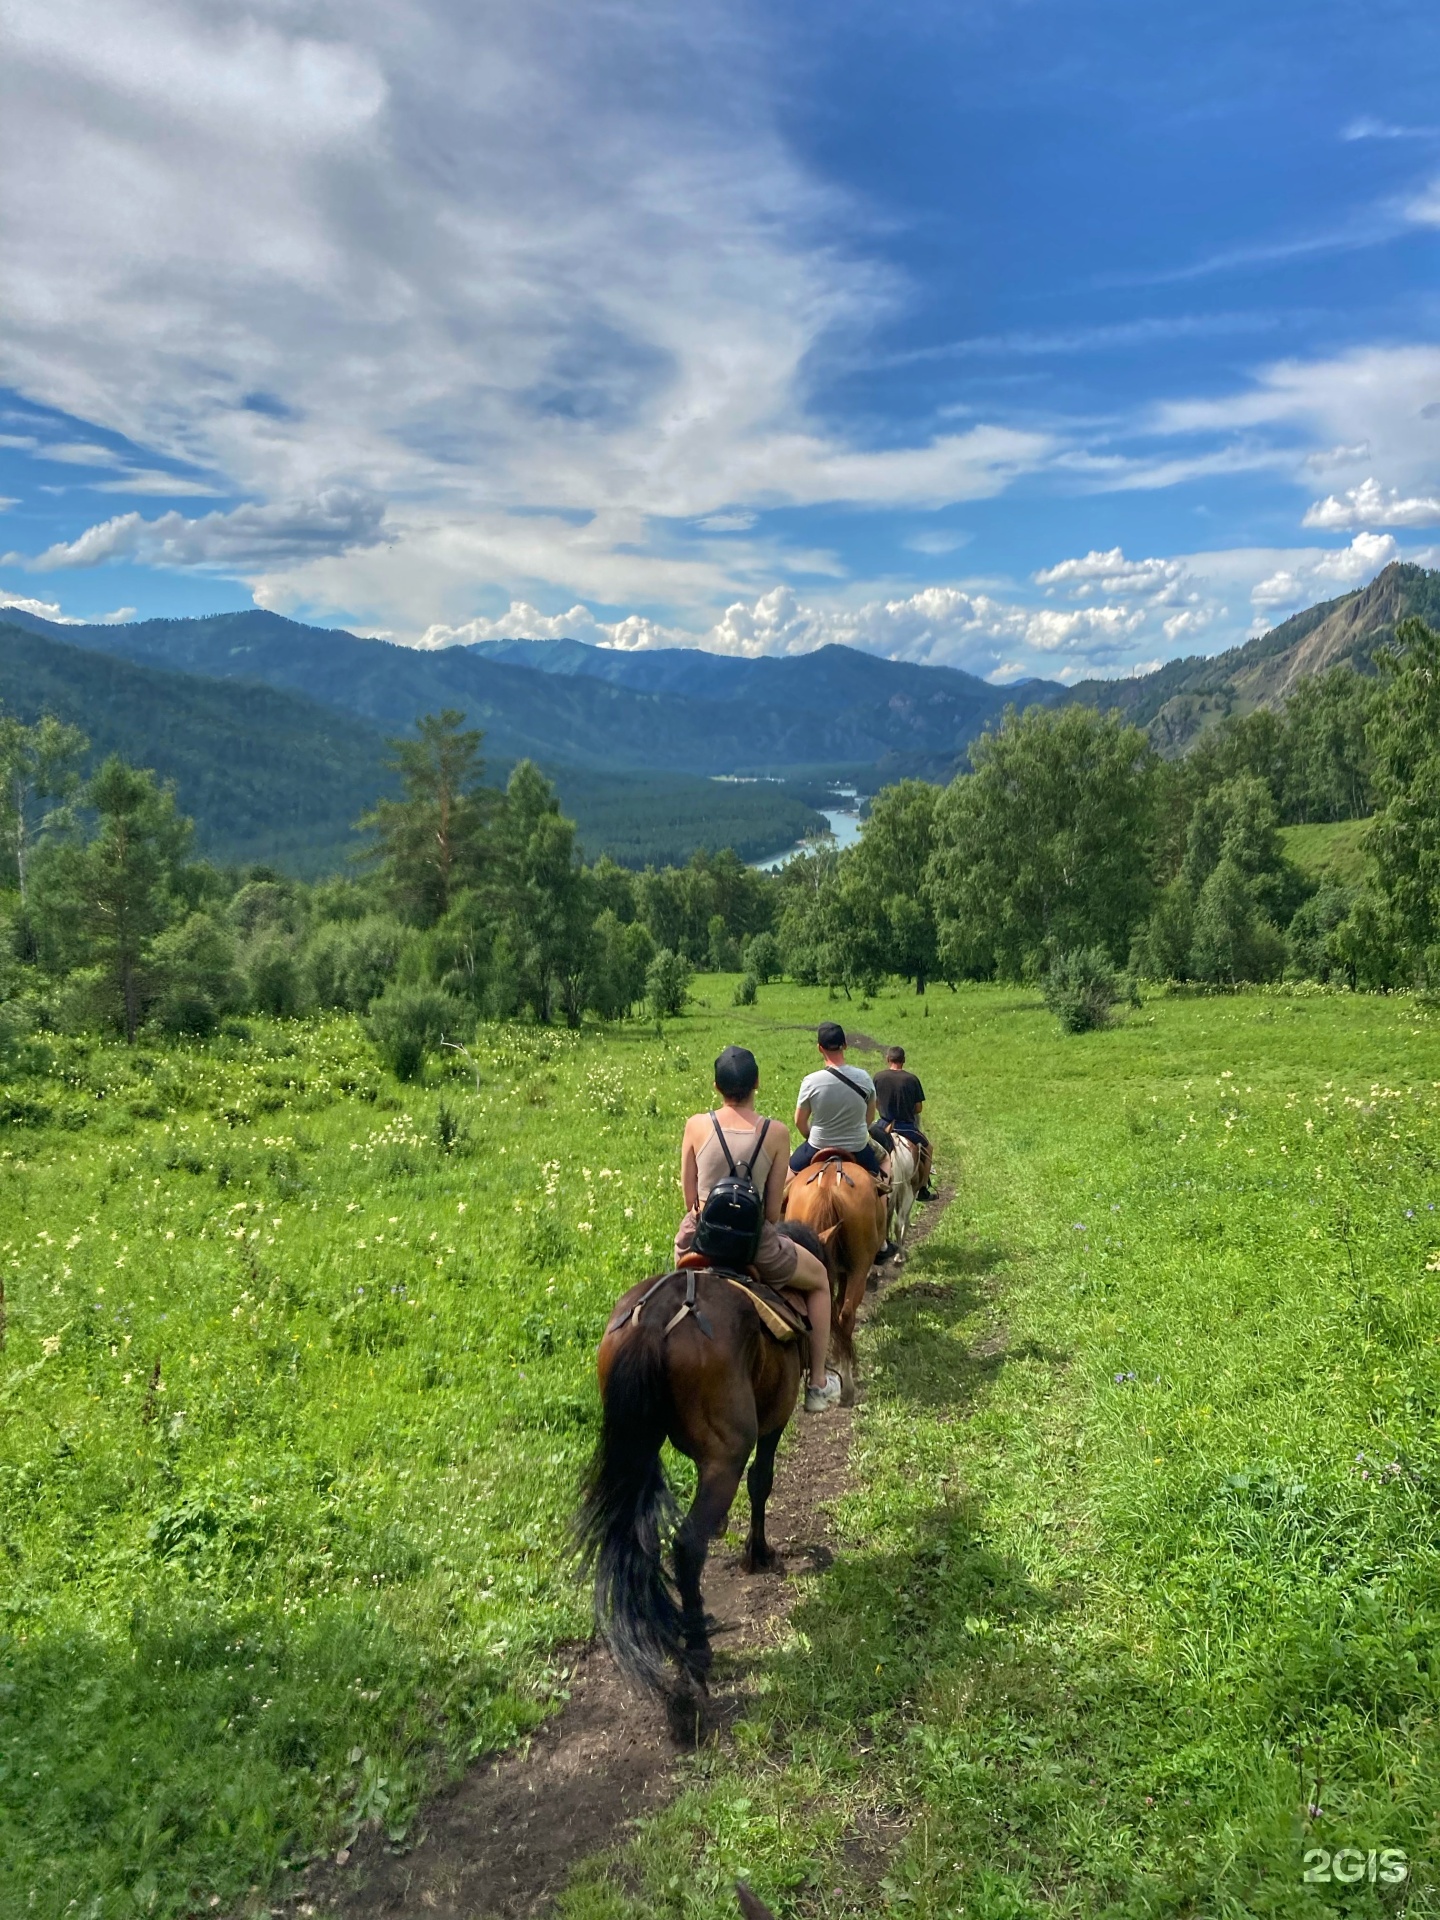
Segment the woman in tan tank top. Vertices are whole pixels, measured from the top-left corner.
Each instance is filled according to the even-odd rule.
[[[698,1212],[715,1183],[731,1171],[715,1129],[717,1121],[737,1168],[752,1162],[749,1175],[764,1197],[765,1222],[754,1266],[763,1281],[805,1293],[812,1328],[810,1378],[805,1397],[806,1411],[823,1412],[839,1401],[839,1379],[824,1368],[830,1333],[831,1304],[828,1274],[819,1258],[778,1231],[791,1138],[784,1123],[757,1114],[758,1066],[749,1050],[732,1045],[724,1050],[715,1063],[715,1087],[723,1103],[717,1112],[696,1114],[687,1121],[682,1142],[681,1183],[687,1210],[674,1244],[677,1258],[693,1246]]]

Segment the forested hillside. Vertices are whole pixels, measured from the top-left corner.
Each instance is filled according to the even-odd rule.
[[[1281,707],[1300,683],[1344,662],[1367,668],[1377,650],[1392,643],[1399,623],[1409,616],[1440,624],[1440,571],[1395,562],[1361,590],[1311,607],[1245,644],[1211,657],[1193,656],[1171,661],[1151,674],[1123,680],[1078,682],[1067,697],[1070,702],[1117,710],[1132,722],[1145,727],[1159,752],[1170,754],[1185,751],[1199,736],[1228,716]]]
[[[394,784],[380,733],[350,715],[262,685],[217,682],[53,642],[8,621],[0,626],[0,709],[30,724],[46,713],[81,729],[91,742],[90,765],[114,752],[174,783],[183,810],[196,820],[198,850],[218,862],[273,864],[305,878],[339,870],[362,843],[351,830],[356,819]]]
[[[174,783],[181,809],[195,820],[197,850],[218,863],[264,863],[304,879],[341,871],[363,844],[352,830],[356,819],[394,786],[385,736],[376,727],[339,708],[263,685],[165,670],[51,639],[13,621],[0,622],[0,710],[31,724],[47,713],[82,730],[91,742],[90,765],[114,752]],[[737,785],[679,773],[623,774],[550,765],[562,802],[577,823],[579,844],[590,860],[605,854],[625,865],[683,864],[699,846],[731,846],[744,858],[762,858],[825,828],[824,817],[798,792],[770,783]],[[490,778],[502,786],[514,763],[503,759],[490,764]]]

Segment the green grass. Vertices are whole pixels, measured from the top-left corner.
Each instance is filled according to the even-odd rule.
[[[1361,841],[1371,822],[1367,819],[1290,826],[1281,830],[1287,854],[1304,871],[1317,880],[1356,886],[1365,876],[1366,858]]]
[[[641,1827],[622,1865],[583,1870],[565,1901],[568,1920],[733,1915],[729,1878],[744,1871],[783,1913],[1227,1915],[1394,1909],[1383,1888],[1302,1885],[1302,1847],[1405,1848],[1411,1913],[1424,1911],[1439,1846],[1440,1232],[1434,1023],[1407,998],[1275,995],[1155,1000],[1117,1031],[1063,1039],[1031,995],[996,988],[885,997],[865,1009],[785,987],[743,1013],[698,1008],[665,1034],[484,1035],[479,1092],[462,1078],[415,1092],[385,1080],[353,1025],[256,1026],[254,1037],[171,1055],[56,1042],[52,1071],[7,1086],[11,1125],[0,1167],[9,1339],[0,1367],[0,1690],[0,1913],[109,1917],[226,1907],[370,1821],[403,1839],[419,1795],[471,1757],[531,1726],[565,1689],[563,1643],[585,1620],[565,1569],[563,1527],[595,1422],[590,1353],[612,1297],[657,1259],[675,1219],[673,1145],[722,1039],[749,1040],[782,1113],[811,1046],[801,1025],[833,1013],[909,1046],[960,1198],[873,1320],[844,1553],[809,1589],[730,1753],[702,1755],[683,1799]],[[699,982],[719,1010],[730,982]]]

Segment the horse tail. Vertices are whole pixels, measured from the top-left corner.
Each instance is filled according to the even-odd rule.
[[[661,1559],[662,1539],[675,1520],[676,1508],[659,1456],[673,1409],[660,1327],[648,1322],[634,1328],[617,1354],[606,1381],[601,1435],[589,1466],[576,1527],[584,1567],[593,1574],[596,1626],[620,1668],[642,1683],[660,1690],[665,1686],[667,1661],[679,1657],[682,1647],[682,1615]]]
[[[802,1222],[821,1235],[844,1218],[839,1196],[842,1179],[846,1177],[842,1171],[843,1163],[835,1160],[823,1163],[810,1174],[797,1177],[798,1192],[792,1188],[797,1200],[803,1192],[806,1208],[806,1220]]]

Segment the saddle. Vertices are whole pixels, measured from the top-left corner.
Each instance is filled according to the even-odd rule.
[[[853,1177],[843,1170],[846,1164],[857,1164],[855,1152],[843,1148],[828,1147],[818,1149],[806,1168],[799,1174],[791,1174],[787,1185],[802,1178],[807,1185],[822,1176],[827,1165],[840,1164],[840,1177],[846,1184],[854,1185]],[[878,1193],[885,1194],[891,1190],[891,1182],[884,1177],[870,1174],[868,1169],[862,1168]]]
[[[657,1278],[636,1303],[611,1320],[606,1333],[617,1331],[628,1323],[638,1324],[646,1304],[671,1280],[684,1276],[686,1283],[684,1298],[661,1330],[664,1339],[687,1314],[694,1317],[702,1333],[713,1338],[712,1330],[696,1299],[696,1275],[705,1272],[729,1284],[748,1298],[767,1333],[781,1345],[789,1344],[810,1334],[809,1320],[774,1288],[760,1279],[752,1267],[743,1274],[716,1266],[710,1258],[692,1251],[681,1255],[674,1270]]]

